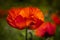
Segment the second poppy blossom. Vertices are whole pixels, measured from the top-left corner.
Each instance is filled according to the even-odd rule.
[[[35,30],[35,35],[39,37],[49,37],[54,35],[56,31],[56,25],[49,22],[45,22],[47,23],[43,23],[39,28]]]

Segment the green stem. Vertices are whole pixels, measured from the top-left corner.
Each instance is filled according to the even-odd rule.
[[[27,40],[27,35],[28,29],[26,27],[26,40]]]
[[[30,33],[30,39],[28,40],[33,40],[33,36],[32,32],[28,32]]]

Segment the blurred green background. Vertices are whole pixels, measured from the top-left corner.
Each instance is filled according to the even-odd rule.
[[[0,40],[25,40],[25,29],[23,30],[19,30],[11,27],[7,24],[6,19],[7,14],[6,10],[8,10],[12,7],[23,7],[30,6],[34,6],[40,8],[43,12],[45,16],[45,14],[48,15],[46,13],[50,14],[49,15],[57,10],[59,10],[60,12],[60,0],[0,0]],[[60,40],[60,28],[57,27],[56,35],[50,38],[50,40]],[[40,40],[40,38],[39,38],[34,35],[33,38],[35,40]],[[48,19],[51,17],[45,17],[46,21],[51,19]],[[29,40],[30,34],[28,32],[28,40]],[[2,13],[1,10],[4,10]],[[44,38],[43,40],[45,40]],[[4,11],[5,11],[5,12],[4,13]],[[58,26],[59,26],[59,25],[58,24]],[[41,40],[42,40],[42,39],[41,38]]]

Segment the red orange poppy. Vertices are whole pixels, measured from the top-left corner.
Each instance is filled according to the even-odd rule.
[[[7,20],[8,24],[9,24],[13,27],[21,30],[22,29],[27,28],[31,29],[35,29],[39,27],[44,21],[44,16],[42,12],[42,11],[35,7],[28,7],[24,8],[11,8],[8,13],[9,13],[7,17]]]

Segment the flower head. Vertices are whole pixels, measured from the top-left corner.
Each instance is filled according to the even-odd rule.
[[[31,29],[35,29],[39,27],[44,21],[44,16],[42,12],[37,8],[33,7],[27,7],[25,8],[11,8],[9,11],[9,13],[7,17],[7,21],[12,27],[20,29],[28,28]]]
[[[49,37],[54,35],[56,31],[56,25],[49,22],[45,22],[47,23],[43,23],[40,27],[35,30],[35,35],[39,37]]]

